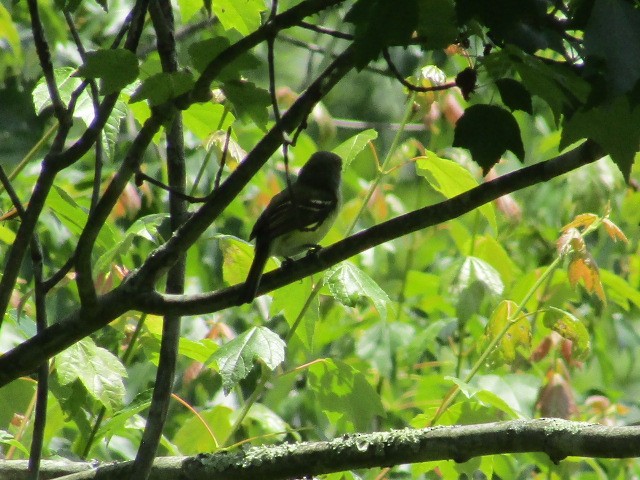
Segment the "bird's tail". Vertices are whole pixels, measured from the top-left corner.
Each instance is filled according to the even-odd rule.
[[[256,240],[255,254],[246,280],[242,291],[240,295],[241,304],[250,302],[255,298],[266,263],[269,257],[269,243],[264,244],[258,240]]]

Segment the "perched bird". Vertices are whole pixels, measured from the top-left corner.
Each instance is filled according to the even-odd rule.
[[[274,196],[255,224],[250,235],[250,240],[255,239],[255,255],[241,296],[242,304],[254,300],[267,259],[272,255],[289,258],[317,246],[318,242],[326,235],[336,218],[341,201],[341,179],[342,161],[339,156],[330,152],[322,151],[313,154],[300,171],[298,177],[290,186]]]

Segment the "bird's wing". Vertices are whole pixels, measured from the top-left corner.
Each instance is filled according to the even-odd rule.
[[[294,200],[292,200],[288,190],[284,190],[275,196],[258,219],[250,235],[250,239],[254,238],[261,232],[266,233],[268,238],[275,238],[295,230],[314,231],[330,213],[336,208],[338,201],[333,193],[324,190],[302,191],[294,186]]]

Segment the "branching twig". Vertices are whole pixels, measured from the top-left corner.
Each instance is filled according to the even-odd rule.
[[[396,79],[404,86],[411,91],[420,92],[429,92],[447,90],[452,88],[456,86],[456,82],[451,82],[440,85],[436,85],[428,87],[423,87],[415,85],[409,82],[405,79],[397,68],[393,63],[389,54],[388,49],[384,48],[382,52],[389,69],[393,74]]]
[[[462,462],[478,456],[512,453],[542,452],[556,463],[568,457],[628,458],[640,456],[640,440],[636,427],[626,426],[615,427],[556,419],[536,419],[532,420],[516,420],[475,425],[461,425],[345,435],[330,441],[252,447],[243,450],[227,451],[190,457],[166,457],[157,459],[153,469],[154,476],[167,480],[177,480],[187,478],[191,480],[243,480],[252,479],[270,480],[307,477],[343,471],[433,461],[451,460]],[[131,461],[117,465],[107,465],[58,479],[63,480],[90,480],[100,478],[122,478],[131,472]],[[9,468],[13,462],[4,462],[0,467]]]
[[[450,199],[395,218],[360,232],[291,264],[286,270],[281,269],[266,273],[262,280],[259,294],[263,294],[325,269],[365,250],[402,236],[457,217],[506,194],[549,180],[596,161],[603,155],[602,150],[589,140],[578,147],[555,158],[509,173]],[[0,357],[0,387],[22,375],[32,372],[44,359],[49,358],[80,339],[104,326],[119,315],[130,309],[159,314],[170,314],[195,315],[219,311],[237,305],[243,285],[238,285],[212,293],[185,296],[161,294],[136,290],[135,282],[126,282],[104,296],[88,314],[82,310],[74,312],[66,319],[47,328],[45,332],[37,335]],[[203,212],[202,208],[160,249],[153,253],[141,270],[158,267],[166,262],[166,256],[174,255],[171,249],[183,247],[191,237],[197,238],[200,233]],[[220,187],[222,191],[228,181]]]
[[[42,163],[41,172],[37,180],[28,206],[8,255],[0,285],[0,327],[4,317],[18,273],[47,197],[58,172],[79,160],[93,145],[104,127],[117,100],[118,92],[106,96],[101,104],[99,113],[74,145],[65,151],[61,151],[67,137],[71,124],[67,122],[61,123],[50,151],[45,157]],[[132,12],[133,21],[124,47],[132,51],[136,49],[142,29],[147,6],[149,0],[138,0]]]
[[[225,140],[219,164],[219,168],[214,181],[214,185],[213,189],[214,191],[218,189],[220,185],[223,170],[226,162],[226,158],[228,154],[228,149],[231,135],[231,131],[232,127],[229,126],[226,133]]]

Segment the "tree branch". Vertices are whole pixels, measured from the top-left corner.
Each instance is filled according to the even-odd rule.
[[[592,141],[588,141],[573,150],[546,161],[509,173],[450,199],[395,218],[355,234],[312,255],[291,263],[287,269],[278,269],[264,275],[258,293],[263,294],[325,269],[368,249],[412,232],[432,226],[457,217],[506,194],[549,180],[596,161],[604,154]],[[42,333],[26,341],[0,357],[0,387],[24,374],[32,372],[44,359],[49,358],[80,339],[102,327],[127,310],[134,309],[150,313],[191,315],[216,312],[236,305],[243,286],[238,285],[211,293],[185,296],[179,295],[166,295],[137,288],[136,281],[126,281],[100,299],[94,308],[75,312],[62,321],[49,327]],[[222,208],[209,204],[206,210],[204,206],[180,228],[165,245],[156,250],[139,270],[132,274],[132,278],[143,275],[146,268],[155,269],[167,264],[165,258],[175,256],[200,235],[200,229],[206,229],[207,216],[213,208]],[[224,190],[232,176],[242,169],[243,162],[221,187],[219,191]],[[291,108],[283,117],[284,122]]]
[[[146,480],[152,468],[164,427],[169,407],[176,368],[180,335],[181,315],[175,314],[164,316],[159,361],[151,403],[142,439],[136,455],[131,478]],[[187,204],[182,197],[172,192],[184,193],[186,186],[186,173],[182,117],[179,112],[173,119],[171,127],[167,134],[167,168],[170,191],[169,206],[172,233],[184,222]],[[174,30],[174,21],[171,3],[167,0],[157,0],[151,3],[149,11],[157,38],[158,50],[164,72],[176,72],[178,68]],[[186,262],[186,250],[168,272],[166,289],[167,293],[184,293]]]
[[[602,150],[591,141],[587,141],[573,150],[546,161],[515,171],[492,180],[448,200],[413,211],[382,223],[360,232],[319,251],[316,255],[309,255],[282,268],[265,274],[262,279],[257,295],[263,294],[294,282],[325,269],[373,247],[416,231],[456,218],[504,195],[549,180],[596,161],[603,155]],[[140,303],[136,300],[137,309],[151,313],[181,312],[185,316],[219,311],[238,304],[238,296],[242,290],[242,284],[210,293],[187,296],[173,296],[158,294],[139,296]]]
[[[254,447],[243,450],[203,454],[193,457],[166,457],[156,459],[151,474],[152,479],[175,480],[187,478],[191,480],[236,480],[249,479],[274,480],[306,477],[363,468],[375,468],[404,464],[443,460],[466,461],[474,457],[509,453],[544,452],[556,463],[569,456],[609,458],[624,458],[640,456],[640,437],[637,427],[614,427],[555,419],[534,419],[472,425],[444,426],[421,429],[406,429],[365,434],[351,434],[329,441]],[[131,462],[109,465],[63,477],[57,480],[121,479],[130,472]],[[0,473],[4,472],[18,462],[0,461]],[[21,476],[14,475],[8,480],[24,480]]]

